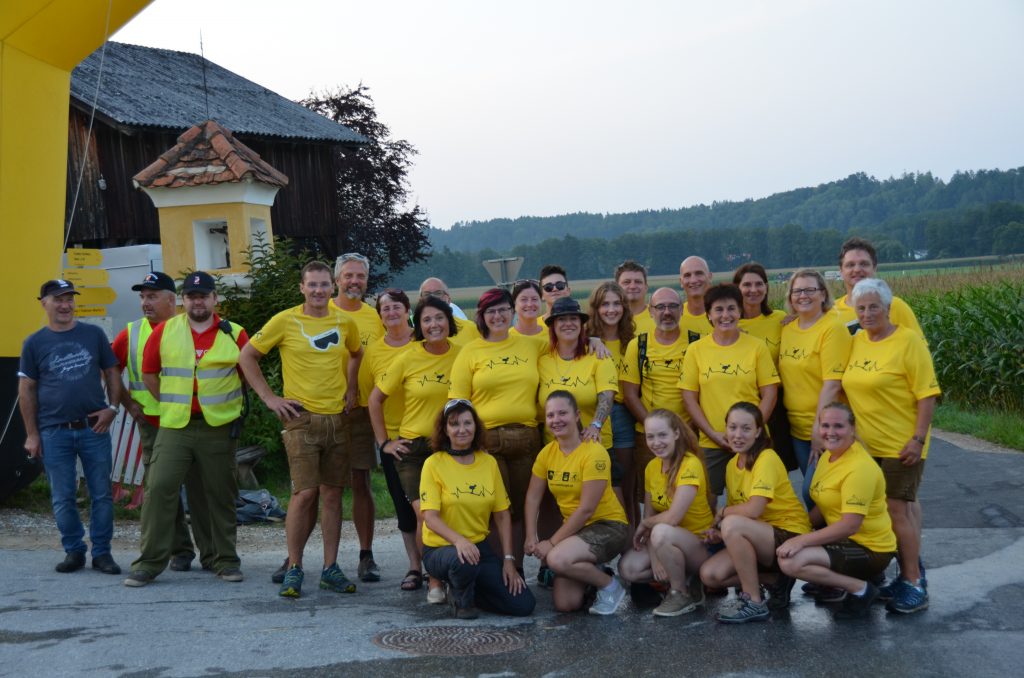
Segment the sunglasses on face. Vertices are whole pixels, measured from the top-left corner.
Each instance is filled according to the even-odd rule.
[[[557,281],[544,284],[543,289],[545,292],[550,293],[556,290],[561,291],[565,290],[568,286],[568,283],[563,281]]]

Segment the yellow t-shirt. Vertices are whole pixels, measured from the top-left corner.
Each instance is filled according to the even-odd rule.
[[[634,336],[645,332],[653,335],[656,325],[653,317],[650,313],[650,306],[646,304],[643,310],[640,314],[633,316],[634,326]]]
[[[344,314],[329,306],[327,316],[319,318],[303,314],[303,305],[299,305],[275,314],[250,340],[254,348],[266,355],[277,346],[281,356],[284,397],[301,402],[306,409],[316,414],[336,414],[344,411],[347,386],[346,371],[341,368],[351,352],[360,349],[358,330],[354,322]]]
[[[620,381],[640,385],[640,394],[643,405],[649,411],[658,408],[663,408],[675,412],[689,422],[689,417],[683,404],[681,392],[678,385],[688,344],[686,332],[682,331],[676,341],[668,345],[664,345],[658,342],[653,333],[647,335],[647,349],[642,381],[638,367],[639,337],[635,337],[628,345],[621,366],[619,377]],[[643,431],[643,421],[638,421],[635,427],[636,431]]]
[[[860,528],[850,539],[864,547],[879,553],[895,552],[897,547],[887,506],[885,480],[882,470],[857,441],[835,461],[830,461],[831,453],[825,452],[818,461],[809,491],[811,498],[818,507],[828,525],[839,521],[844,513],[858,514],[866,516]]]
[[[564,360],[556,354],[548,351],[539,358],[539,385],[537,397],[537,413],[539,424],[544,425],[544,406],[549,393],[558,390],[566,390],[573,394],[576,399],[581,415],[582,424],[586,427],[593,421],[596,410],[598,393],[606,391],[619,392],[618,375],[614,361],[610,359],[599,359],[591,352],[577,360]],[[606,420],[601,431],[601,441],[605,448],[612,448],[612,430],[611,422]],[[544,443],[550,442],[554,439],[545,427],[544,434]]]
[[[460,350],[454,343],[449,342],[450,349],[443,355],[435,355],[427,351],[422,342],[416,342],[392,363],[377,385],[388,397],[385,405],[395,398],[402,404],[403,409],[400,415],[399,435],[403,438],[429,437],[433,434],[436,418],[446,403],[451,382],[452,367]]]
[[[625,363],[625,347],[622,346],[620,340],[617,339],[608,341],[602,340],[608,350],[611,354],[610,359],[614,364],[616,372],[616,379],[619,379]],[[623,403],[623,398],[621,388],[617,390],[614,400],[617,403]]]
[[[697,392],[700,405],[706,418],[715,431],[725,431],[725,416],[729,408],[738,401],[745,401],[756,405],[760,403],[760,387],[779,383],[778,372],[763,341],[741,332],[736,342],[728,346],[719,346],[712,336],[707,336],[689,347],[684,361],[683,372],[678,381],[677,388]],[[701,431],[699,446],[706,448],[719,447]]]
[[[778,362],[780,379],[784,388],[783,397],[793,436],[804,441],[810,441],[820,393],[825,380],[841,380],[847,364],[852,338],[846,329],[833,313],[825,313],[808,329],[800,329],[798,319],[793,320],[782,329],[780,353]]]
[[[783,328],[781,322],[786,316],[786,312],[779,310],[774,310],[768,315],[759,315],[752,319],[741,318],[739,322],[740,329],[755,337],[763,340],[770,352],[774,362],[778,365],[780,346],[780,336]]]
[[[438,510],[441,518],[449,528],[475,544],[484,540],[489,535],[489,524],[492,513],[509,509],[510,503],[496,460],[484,451],[474,452],[472,464],[462,464],[445,451],[432,454],[423,464],[420,481],[420,510]],[[425,546],[440,547],[450,544],[424,524],[422,538]]]
[[[399,347],[390,346],[383,337],[372,342],[366,347],[359,371],[360,394],[368,396],[376,384],[382,381],[388,369],[400,354],[411,348],[416,343],[411,341]],[[397,393],[392,395],[384,401],[383,410],[387,432],[390,439],[399,436],[399,426],[402,420],[404,393]]]
[[[562,452],[557,441],[553,441],[541,449],[531,470],[534,476],[546,480],[549,490],[555,499],[564,519],[568,519],[579,507],[583,481],[606,480],[603,494],[593,514],[586,524],[602,520],[627,523],[625,512],[611,488],[611,464],[608,452],[599,443],[583,442],[571,453],[567,455]]]
[[[686,453],[682,460],[677,477],[676,486],[691,485],[696,487],[696,495],[678,526],[702,538],[704,532],[713,524],[713,516],[707,497],[707,480],[704,466],[694,454]],[[670,508],[675,492],[669,493],[667,473],[663,471],[663,461],[655,456],[645,467],[645,491],[651,496],[651,506],[655,513],[662,513]]]
[[[488,429],[510,424],[520,424],[531,427],[536,427],[536,394],[539,380],[538,359],[542,349],[548,345],[527,337],[509,335],[506,339],[496,342],[479,339],[471,342],[462,348],[452,368],[449,397],[469,399],[473,403],[480,418]]]
[[[866,331],[854,335],[848,364],[842,379],[843,389],[856,416],[858,433],[873,457],[894,458],[915,433],[918,400],[941,394],[927,344],[921,336],[900,325],[889,337],[877,342],[869,341]],[[927,457],[930,441],[930,427],[921,457]]]
[[[897,326],[907,327],[924,338],[924,333],[911,307],[899,297],[894,296],[890,309],[890,321]],[[856,316],[855,310],[847,304],[847,294],[835,300],[834,310],[851,335],[859,332],[861,328]]]
[[[518,329],[514,326],[509,329],[509,333],[521,336],[534,337],[543,337],[545,341],[549,341],[548,328],[545,320],[543,317],[537,316],[537,322],[541,331],[532,335],[525,335],[518,331]]]
[[[809,517],[803,505],[797,498],[784,465],[775,451],[770,449],[760,451],[752,469],[740,468],[738,464],[739,456],[732,458],[727,465],[726,476],[727,505],[745,504],[751,497],[760,496],[769,500],[759,519],[773,526],[799,534],[811,532]]]
[[[695,315],[690,313],[684,301],[682,308],[682,312],[680,320],[680,325],[687,337],[688,343],[692,344],[701,338],[710,335],[713,329],[708,319],[706,314]]]
[[[386,331],[380,317],[375,308],[361,301],[358,311],[351,312],[341,309],[331,298],[330,307],[344,314],[353,320],[357,326],[361,345],[365,349],[371,342],[384,336]],[[363,408],[367,405],[369,393],[363,393],[360,388],[359,403]],[[343,369],[347,372],[350,355],[345,354]]]
[[[450,337],[450,341],[457,346],[464,346],[474,340],[480,338],[480,333],[474,322],[456,317],[455,320],[457,331],[455,335]]]

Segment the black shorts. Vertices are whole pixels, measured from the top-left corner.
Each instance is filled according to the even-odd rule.
[[[828,555],[830,562],[830,569],[838,573],[859,579],[870,580],[883,572],[896,554],[892,552],[875,552],[849,539],[834,543],[822,545]]]

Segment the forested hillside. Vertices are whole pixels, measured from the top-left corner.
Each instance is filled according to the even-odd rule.
[[[491,281],[479,262],[501,256],[525,256],[522,272],[533,276],[544,263],[559,262],[577,279],[604,277],[625,257],[638,258],[654,274],[672,273],[686,255],[699,254],[708,259],[713,270],[726,270],[752,258],[770,267],[832,264],[842,240],[855,233],[875,240],[882,261],[899,261],[917,257],[937,258],[1024,252],[1024,167],[1015,169],[957,173],[946,183],[927,174],[912,174],[880,181],[862,174],[812,188],[799,189],[757,200],[715,203],[680,209],[606,215],[580,213],[553,217],[526,217],[459,224],[449,232],[431,229],[432,255],[424,262],[409,267],[395,282],[404,287],[414,287],[428,274],[442,275],[450,286],[485,285]]]

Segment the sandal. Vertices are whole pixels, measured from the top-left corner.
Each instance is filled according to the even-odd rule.
[[[414,591],[422,588],[423,580],[422,573],[418,570],[409,570],[401,582],[400,587],[402,591]]]

